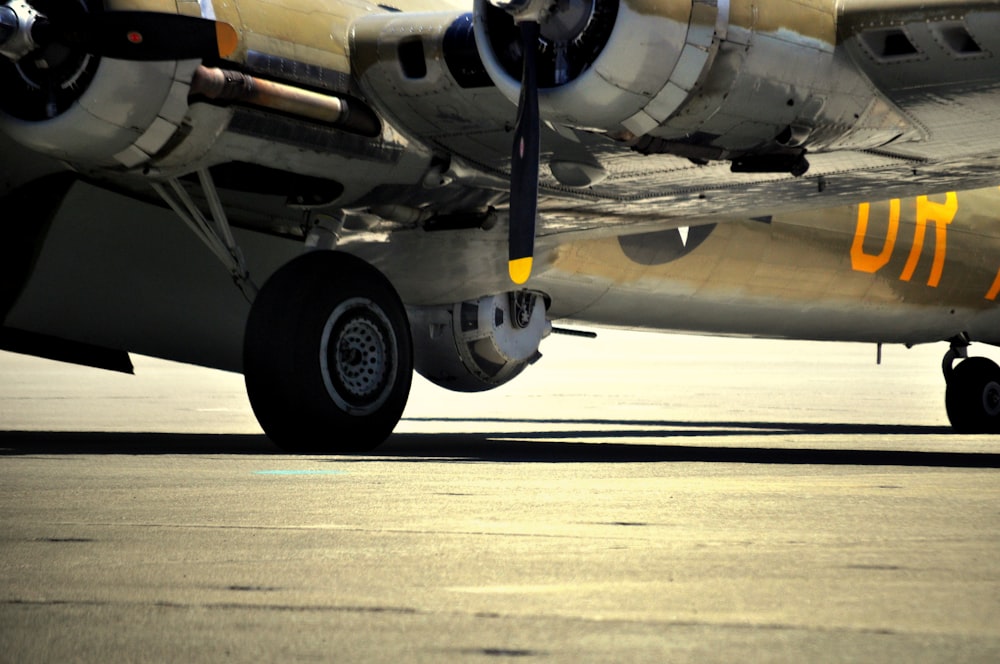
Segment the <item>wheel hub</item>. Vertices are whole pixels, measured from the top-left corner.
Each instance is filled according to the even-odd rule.
[[[369,299],[353,298],[342,303],[332,312],[326,324],[321,338],[320,359],[322,377],[330,396],[339,407],[355,415],[365,415],[376,411],[385,401],[391,392],[398,365],[397,350],[390,323],[382,310]]]
[[[351,320],[342,328],[336,343],[337,362],[335,368],[342,383],[356,397],[366,397],[376,391],[384,380],[387,368],[387,352],[385,340],[377,325],[363,316]]]

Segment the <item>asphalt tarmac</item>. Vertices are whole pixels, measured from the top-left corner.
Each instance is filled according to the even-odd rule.
[[[123,376],[0,353],[0,662],[217,662],[222,661],[461,662],[1000,662],[1000,439],[987,436],[954,436],[946,426],[939,363],[945,347],[886,348],[882,367],[870,346],[725,340],[604,332],[598,340],[546,339],[541,363],[493,394],[453,395],[418,380],[398,432],[371,456],[285,456],[259,433],[237,376],[136,357],[137,376]]]

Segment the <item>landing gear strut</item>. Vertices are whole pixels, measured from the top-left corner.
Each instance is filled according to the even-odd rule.
[[[1000,367],[990,359],[982,357],[967,357],[968,340],[953,340],[951,348],[944,358],[943,367],[946,380],[946,408],[948,416],[954,430],[960,433],[1000,433]],[[956,366],[952,366],[957,358],[965,358]]]
[[[315,251],[296,258],[277,271],[262,287],[250,312],[244,342],[244,372],[248,395],[256,417],[269,438],[288,451],[307,453],[351,453],[371,451],[390,434],[400,418],[409,393],[413,366],[411,338],[405,309],[389,281],[374,267],[352,255],[333,251]]]

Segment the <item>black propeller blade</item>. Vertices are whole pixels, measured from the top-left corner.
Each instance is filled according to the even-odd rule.
[[[57,43],[98,55],[112,58],[141,61],[176,60],[224,57],[232,53],[237,45],[238,37],[234,28],[226,23],[191,16],[154,12],[132,11],[111,11],[84,15],[75,19],[71,25],[40,19],[32,27],[32,39],[39,45]]]
[[[537,207],[540,152],[540,127],[537,74],[537,48],[540,32],[540,23],[526,20],[519,23],[523,54],[523,70],[517,117],[514,132],[511,167],[509,236],[509,276],[515,284],[523,284],[529,279],[532,267]]]

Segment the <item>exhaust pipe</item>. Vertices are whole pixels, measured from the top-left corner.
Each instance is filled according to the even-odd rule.
[[[240,102],[301,117],[331,125],[343,130],[369,137],[378,136],[381,132],[381,123],[373,111],[358,101],[334,95],[323,94],[281,83],[266,80],[239,72],[200,65],[196,71],[192,82],[191,93],[215,100]]]

